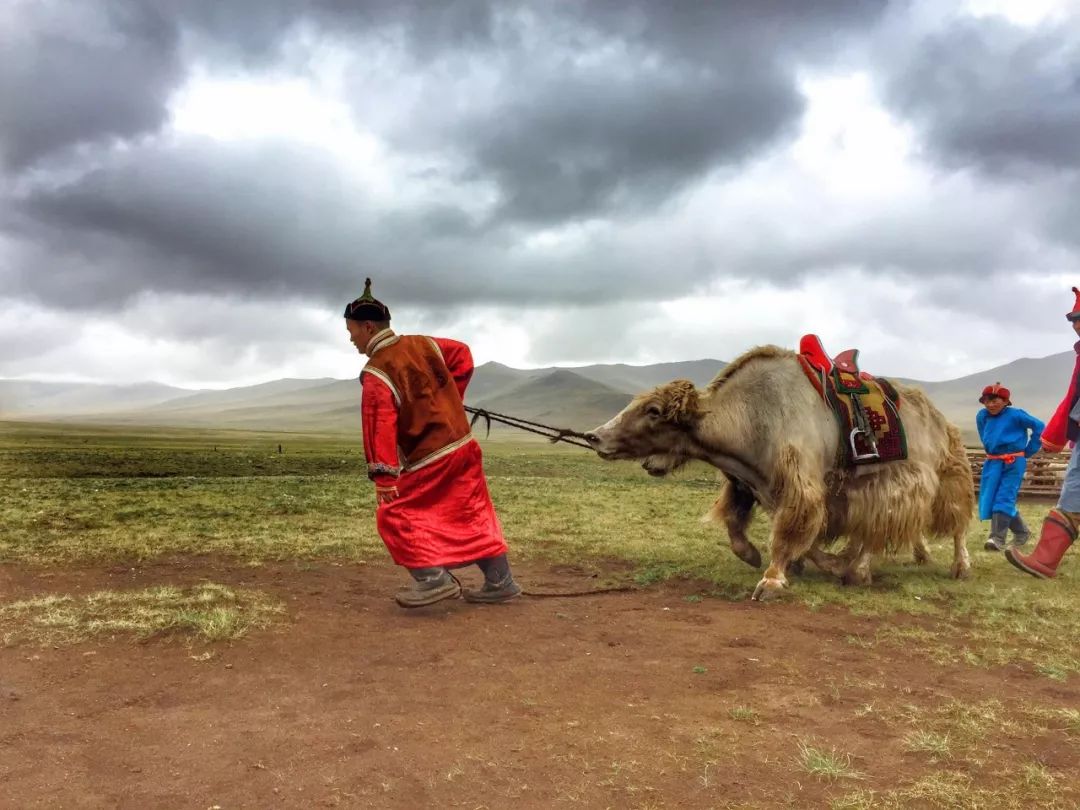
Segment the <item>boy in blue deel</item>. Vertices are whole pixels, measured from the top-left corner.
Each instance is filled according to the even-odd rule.
[[[1010,390],[997,383],[984,387],[979,402],[985,406],[977,415],[976,421],[980,438],[987,454],[982,470],[979,497],[979,520],[991,520],[990,534],[984,546],[987,551],[1000,551],[1006,547],[1008,531],[1012,530],[1015,547],[1023,546],[1031,535],[1017,510],[1016,503],[1027,460],[1039,450],[1044,423],[1020,409],[1012,406]]]

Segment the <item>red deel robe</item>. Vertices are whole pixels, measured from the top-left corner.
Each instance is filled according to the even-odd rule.
[[[1050,452],[1060,452],[1069,441],[1077,438],[1077,430],[1075,425],[1071,425],[1069,415],[1078,398],[1077,394],[1078,376],[1080,372],[1080,341],[1073,345],[1077,357],[1067,393],[1052,416],[1048,421],[1042,434],[1041,441],[1045,449]]]
[[[379,489],[396,487],[398,497],[376,508],[376,521],[379,533],[396,563],[410,569],[464,564],[505,553],[507,548],[490,496],[483,470],[481,449],[475,439],[471,439],[447,455],[415,470],[404,469],[398,476],[388,473],[375,473],[372,477]],[[368,464],[393,469],[401,467],[397,435],[398,407],[390,388],[375,374],[362,374],[363,391],[362,408],[364,447]],[[433,338],[462,399],[474,369],[471,352],[465,343],[443,338]]]

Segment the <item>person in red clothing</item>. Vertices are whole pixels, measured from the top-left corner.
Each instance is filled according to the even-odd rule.
[[[376,489],[376,526],[395,563],[408,569],[415,583],[395,598],[402,607],[419,607],[461,595],[467,602],[502,603],[522,593],[513,578],[507,556],[507,546],[488,491],[479,444],[474,440],[462,402],[475,367],[467,344],[444,338],[395,334],[390,328],[390,311],[371,295],[371,280],[367,278],[363,295],[345,306],[345,320],[352,344],[369,359],[361,373],[363,438],[368,474]],[[449,569],[475,564],[484,572],[484,586],[478,590],[464,590]]]
[[[1025,555],[1013,547],[1005,551],[1006,557],[1015,567],[1038,578],[1053,578],[1065,553],[1076,539],[1080,525],[1080,452],[1074,448],[1080,435],[1080,340],[1073,345],[1077,356],[1067,392],[1042,433],[1041,442],[1046,452],[1061,452],[1067,443],[1074,446],[1066,471],[1062,489],[1056,507],[1051,510],[1044,521],[1039,542],[1031,554]],[[1080,337],[1080,289],[1072,287],[1075,297],[1073,310],[1066,315],[1076,334]]]

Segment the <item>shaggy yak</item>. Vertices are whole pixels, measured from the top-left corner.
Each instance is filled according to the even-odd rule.
[[[871,556],[908,549],[920,563],[928,559],[924,535],[951,536],[954,542],[953,578],[966,577],[971,567],[964,541],[974,505],[973,479],[958,429],[949,423],[920,389],[897,385],[908,446],[908,459],[844,469],[838,466],[840,431],[836,419],[806,375],[795,352],[772,346],[754,348],[726,366],[702,392],[687,380],[675,380],[639,396],[610,421],[585,435],[592,448],[605,460],[637,459],[652,476],[663,476],[696,458],[720,468],[727,480],[710,516],[725,522],[734,554],[756,568],[762,558],[745,533],[756,502],[772,515],[770,564],[754,592],[755,601],[777,595],[787,584],[787,567],[805,558],[849,584],[869,584]],[[828,544],[844,535],[849,543],[839,554],[827,553]]]

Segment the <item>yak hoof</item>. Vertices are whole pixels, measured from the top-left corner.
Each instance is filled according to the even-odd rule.
[[[872,575],[869,570],[852,569],[844,572],[841,578],[842,583],[846,586],[867,586],[872,584]]]
[[[756,569],[760,569],[762,562],[760,551],[752,544],[748,542],[742,546],[737,548],[732,545],[732,551],[738,558]]]
[[[805,565],[804,558],[799,558],[790,561],[786,567],[785,574],[788,575],[800,576],[804,573]]]
[[[967,579],[970,575],[971,564],[966,560],[957,560],[952,565],[950,569],[950,574],[953,579]]]
[[[785,581],[779,578],[764,577],[757,585],[752,596],[752,601],[767,601],[775,598],[779,596],[786,585]]]
[[[917,546],[914,550],[913,555],[913,559],[916,565],[926,565],[931,561],[931,557],[925,547]]]

